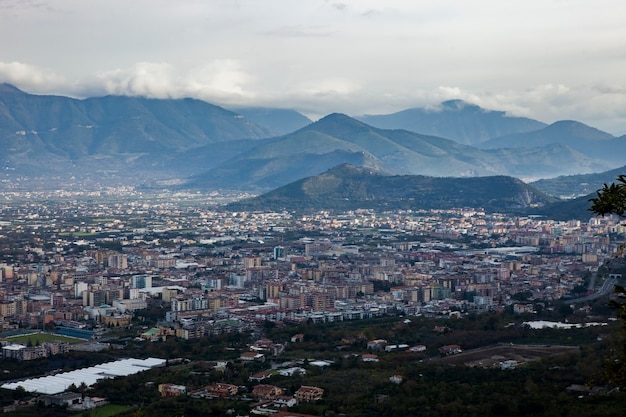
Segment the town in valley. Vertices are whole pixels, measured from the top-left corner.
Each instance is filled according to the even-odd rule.
[[[492,346],[494,341],[455,340],[450,323],[481,315],[519,317],[517,326],[579,328],[606,325],[612,313],[608,308],[596,310],[597,300],[608,297],[620,280],[623,267],[618,256],[624,243],[625,227],[617,216],[593,217],[588,220],[555,221],[541,216],[518,216],[487,212],[479,208],[382,212],[364,209],[345,212],[236,212],[223,210],[224,195],[178,192],[143,192],[127,187],[95,191],[5,192],[0,203],[0,321],[4,363],[47,361],[76,352],[117,352],[120,358],[127,357],[126,346],[203,342],[228,337],[246,338],[208,359],[223,371],[232,362],[261,372],[247,372],[248,393],[241,394],[241,386],[226,380],[189,386],[173,377],[157,387],[162,396],[192,395],[196,398],[248,398],[256,401],[254,411],[268,415],[286,407],[323,400],[324,386],[267,385],[265,367],[287,379],[295,374],[302,380],[309,366],[323,369],[350,354],[364,363],[377,361],[386,354],[418,355],[419,361],[465,354],[465,349]],[[333,352],[295,360],[288,351],[310,337],[298,329],[378,321],[387,326],[409,326],[415,320],[433,320],[428,332],[442,337],[385,339],[374,333],[344,331]],[[13,371],[5,370],[4,389],[38,391],[48,404],[64,404],[61,395],[83,407],[96,405],[68,389],[70,383],[46,382],[46,388],[36,388],[37,372],[16,380]],[[497,359],[460,361],[503,369],[523,365],[532,355],[501,356]],[[152,365],[173,367],[192,359],[167,350]],[[33,342],[33,334],[52,334],[72,338]],[[391,384],[401,384],[403,376],[390,374]],[[82,384],[89,389],[99,378]],[[11,404],[7,410],[19,409],[19,405]]]

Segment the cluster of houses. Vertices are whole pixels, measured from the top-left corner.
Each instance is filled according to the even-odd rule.
[[[295,391],[292,395],[286,395],[285,389],[274,385],[266,384],[260,384],[254,385],[250,393],[245,393],[245,387],[240,387],[236,385],[224,383],[217,383],[187,392],[186,386],[169,383],[165,383],[158,386],[158,391],[162,397],[169,397],[174,396],[187,395],[193,398],[207,398],[211,399],[222,398],[232,398],[243,394],[257,401],[251,406],[258,412],[265,414],[269,414],[278,411],[277,409],[284,407],[290,407],[302,402],[314,402],[322,399],[324,392],[322,388],[311,386],[302,386]]]

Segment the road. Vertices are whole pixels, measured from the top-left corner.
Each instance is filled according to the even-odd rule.
[[[614,287],[617,282],[617,278],[607,278],[600,289],[594,293],[590,295],[583,297],[575,299],[569,300],[568,303],[573,304],[582,303],[597,299],[606,295],[614,291]]]

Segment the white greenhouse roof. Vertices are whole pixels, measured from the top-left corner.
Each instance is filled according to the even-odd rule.
[[[67,372],[57,374],[53,376],[48,376],[7,383],[0,386],[2,388],[14,390],[21,386],[27,391],[43,394],[54,394],[62,392],[66,390],[73,384],[77,387],[84,383],[85,385],[90,386],[102,379],[130,375],[144,371],[154,367],[165,365],[166,360],[157,358],[150,358],[146,359],[125,359]]]

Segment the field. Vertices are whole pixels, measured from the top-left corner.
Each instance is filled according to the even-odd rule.
[[[54,340],[74,344],[80,343],[84,343],[85,340],[58,335],[51,334],[47,333],[32,333],[34,334],[21,335],[17,336],[7,337],[6,340],[11,342],[25,344],[37,345],[45,342]]]
[[[81,237],[91,237],[99,235],[97,233],[81,232],[59,232],[59,236],[68,237],[68,236]]]
[[[496,366],[501,362],[511,360],[521,363],[537,360],[544,357],[561,354],[579,349],[578,347],[564,346],[534,345],[510,345],[502,344],[483,348],[475,349],[458,354],[439,359],[437,360],[447,364],[486,367]]]

